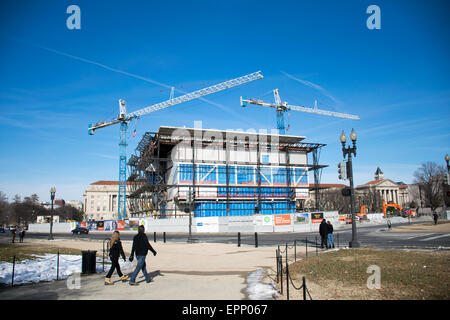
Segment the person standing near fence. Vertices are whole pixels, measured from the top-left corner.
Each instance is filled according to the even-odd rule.
[[[11,228],[12,238],[12,243],[14,243],[16,235],[16,228],[15,226]]]
[[[335,248],[333,236],[333,232],[334,230],[333,226],[330,221],[327,221],[327,225],[329,229],[328,232],[328,248]]]
[[[327,244],[328,237],[328,233],[329,229],[325,219],[323,219],[319,227],[319,233],[321,237],[321,249],[322,247],[323,249],[325,244],[325,248],[328,249],[328,242]]]
[[[20,238],[20,243],[23,243],[23,241],[25,234],[25,227],[22,227],[19,234]]]
[[[129,284],[132,285],[138,285],[135,281],[138,274],[141,269],[147,283],[151,282],[150,276],[147,272],[146,267],[146,257],[149,249],[155,257],[157,253],[153,248],[149,242],[147,235],[145,233],[145,229],[142,224],[138,229],[138,234],[133,238],[133,242],[132,249],[129,259],[130,262],[132,262],[134,257],[134,253],[136,253],[137,264],[136,268],[131,276]]]
[[[109,285],[113,284],[110,278],[116,269],[119,276],[122,281],[126,281],[129,277],[127,275],[123,275],[120,268],[119,261],[120,256],[122,256],[123,260],[126,261],[126,259],[120,239],[120,235],[118,231],[114,231],[111,238],[110,243],[110,250],[109,254],[112,264],[110,269],[105,279],[105,285]]]

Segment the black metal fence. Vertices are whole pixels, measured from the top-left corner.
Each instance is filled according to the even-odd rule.
[[[78,259],[74,260],[68,260],[61,256],[59,251],[58,249],[57,253],[52,256],[47,257],[43,259],[40,259],[39,262],[43,262],[48,261],[55,259],[56,268],[55,269],[56,280],[60,280],[60,261],[66,261],[75,262],[82,261],[82,256]],[[17,275],[16,274],[16,268],[17,260],[15,255],[13,256],[12,269],[11,280],[10,285],[14,287],[14,281]],[[5,285],[9,285],[6,282]]]
[[[284,251],[279,246],[276,250],[276,269],[277,274],[276,276],[276,280],[280,285],[280,294],[284,295],[284,284],[283,275],[285,275],[286,286],[285,284],[286,299],[290,301],[290,285],[296,290],[303,290],[303,300],[307,300],[307,294],[312,301],[312,298],[306,285],[306,277],[302,275],[302,285],[299,287],[296,286],[289,271],[289,266],[288,251],[289,247],[294,249],[294,263],[297,259],[296,250],[296,241],[294,241],[294,245],[290,246],[286,243]],[[285,257],[284,261],[286,266],[283,266],[283,253],[285,253]]]
[[[282,295],[285,290],[287,300],[290,300],[290,285],[296,290],[303,290],[303,300],[307,300],[307,295],[312,301],[312,298],[306,285],[306,279],[304,275],[302,278],[302,285],[299,287],[295,286],[291,275],[289,271],[289,263],[296,262],[298,257],[297,251],[297,247],[304,248],[305,259],[311,256],[311,244],[314,247],[315,255],[319,255],[319,247],[322,248],[322,244],[316,235],[313,239],[307,237],[303,240],[294,240],[291,244],[287,243],[278,246],[276,250],[276,281],[280,286],[280,292]],[[333,239],[333,245],[336,240],[335,248],[339,248],[340,244],[339,233],[336,233]],[[283,274],[285,278],[283,281]],[[284,265],[282,264],[284,259]]]

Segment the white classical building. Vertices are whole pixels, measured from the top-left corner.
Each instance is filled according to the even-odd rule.
[[[392,202],[398,204],[403,207],[407,206],[410,202],[408,192],[408,187],[406,184],[399,182],[396,183],[389,179],[384,179],[384,175],[380,168],[378,167],[375,173],[373,182],[372,180],[362,185],[356,187],[356,191],[363,191],[366,189],[371,189],[376,191],[380,195],[381,199],[387,202]]]
[[[67,201],[66,204],[67,205],[71,206],[81,211],[83,210],[83,202],[79,200],[69,200],[71,201]]]
[[[117,219],[118,215],[118,205],[119,181],[107,181],[101,180],[90,184],[83,195],[84,199],[84,205],[86,217],[87,220],[102,220]]]

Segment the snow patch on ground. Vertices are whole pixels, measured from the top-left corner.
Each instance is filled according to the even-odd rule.
[[[259,269],[251,273],[250,273],[246,280],[248,285],[246,290],[248,294],[250,300],[268,300],[272,299],[277,296],[277,292],[273,285],[264,283],[262,281],[265,275],[265,269]]]
[[[20,262],[16,262],[14,269],[14,284],[24,284],[37,283],[43,281],[49,281],[56,280],[58,267],[56,254],[46,254],[44,255],[33,255],[37,259],[29,260],[31,259],[24,260]],[[81,273],[82,269],[82,257],[79,255],[59,255],[59,279],[65,279],[75,273]],[[13,263],[5,262],[0,262],[0,283],[10,285],[12,281]],[[96,272],[103,272],[102,258],[97,258],[97,263]],[[109,267],[105,266],[105,270]]]

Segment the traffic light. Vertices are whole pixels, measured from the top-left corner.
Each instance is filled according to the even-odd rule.
[[[344,180],[348,179],[347,178],[346,165],[345,161],[343,161],[339,163],[338,166],[339,179]]]
[[[344,188],[341,190],[342,196],[351,196],[351,189],[349,188]]]

